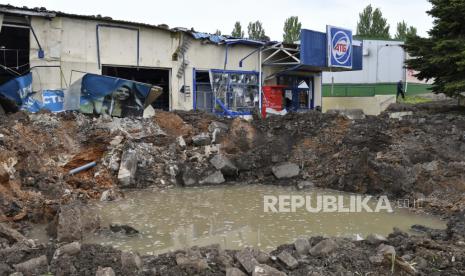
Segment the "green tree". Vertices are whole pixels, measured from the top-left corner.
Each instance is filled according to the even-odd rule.
[[[299,21],[297,16],[291,16],[285,20],[284,26],[283,31],[284,29],[283,37],[283,41],[287,43],[294,43],[294,42],[299,40],[300,38],[301,25],[302,25]]]
[[[241,24],[238,20],[237,22],[235,22],[234,28],[231,34],[231,36],[238,38],[243,38],[244,36],[244,30],[243,32]]]
[[[415,76],[421,80],[434,80],[432,88],[433,92],[438,93],[444,93],[450,96],[456,96],[461,92],[465,92],[465,30],[463,26],[465,25],[465,1],[459,0],[429,0],[432,4],[432,9],[426,12],[434,18],[432,29],[429,32],[430,37],[424,38],[417,36],[408,36],[404,47],[412,58],[407,60],[407,67],[419,72]]]
[[[218,29],[217,29],[214,34],[220,36],[222,34],[220,30]]]
[[[390,27],[387,23],[387,19],[383,17],[381,10],[379,8],[373,9],[372,5],[368,5],[359,15],[359,20],[357,24],[357,36],[361,38],[370,38],[385,39],[389,39],[390,37],[389,31]]]
[[[417,35],[417,30],[416,28],[412,26],[408,27],[406,22],[404,21],[397,23],[397,32],[394,38],[398,40],[401,40],[405,41],[406,40],[408,36],[413,36]]]
[[[257,22],[250,22],[248,26],[248,35],[250,39],[259,40],[268,40],[268,38],[265,34],[265,31],[260,21],[255,21]]]

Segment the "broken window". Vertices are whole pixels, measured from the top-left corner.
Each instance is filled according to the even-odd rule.
[[[249,112],[258,107],[258,73],[249,71],[238,71],[216,70],[210,70],[210,77],[212,89],[216,100],[215,107],[217,111]]]

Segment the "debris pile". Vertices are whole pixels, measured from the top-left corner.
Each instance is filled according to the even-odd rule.
[[[119,275],[125,269],[132,271],[156,270],[159,275],[187,275],[188,271],[209,268],[222,275],[231,263],[230,273],[260,275],[266,275],[277,269],[284,272],[303,271],[292,275],[321,275],[346,270],[388,273],[373,264],[385,262],[386,254],[405,274],[413,271],[404,255],[421,256],[422,260],[413,262],[424,266],[419,270],[429,273],[433,268],[453,273],[460,270],[456,265],[463,256],[463,247],[454,242],[463,242],[463,222],[457,216],[465,207],[465,188],[463,174],[465,167],[465,112],[453,105],[432,103],[413,106],[394,105],[382,115],[351,119],[339,113],[324,114],[314,111],[269,117],[265,120],[226,119],[199,112],[157,112],[153,118],[114,118],[104,115],[97,117],[74,112],[52,113],[42,111],[34,114],[20,112],[2,117],[0,124],[0,222],[10,222],[23,234],[31,226],[27,223],[47,223],[49,236],[68,243],[79,241],[84,231],[94,231],[100,228],[98,219],[86,205],[90,200],[114,200],[124,195],[124,188],[150,188],[163,189],[175,186],[194,186],[236,183],[256,183],[294,186],[299,189],[318,187],[404,199],[421,200],[423,210],[454,218],[446,232],[435,232],[431,241],[397,234],[382,242],[395,247],[395,257],[391,248],[379,249],[372,244],[382,239],[374,237],[370,242],[326,241],[316,238],[301,242],[294,250],[284,246],[266,261],[244,265],[236,253],[226,253],[211,261],[212,249],[202,249],[193,256],[188,252],[143,258],[142,269],[139,261],[130,256],[125,256],[124,266],[118,250],[91,245],[81,245],[79,258],[50,259],[51,248],[41,245],[39,250],[21,247],[14,251],[22,252],[20,257],[7,262],[10,270],[24,271],[32,269],[41,273],[45,263],[63,275],[80,273],[110,275],[109,266]],[[321,254],[335,254],[329,260],[335,266],[323,267],[315,261]],[[100,250],[115,258],[98,262],[85,254],[95,254]],[[0,235],[2,247],[8,249],[13,242]],[[79,262],[87,262],[93,266],[83,266]],[[357,252],[356,257],[344,252]]]

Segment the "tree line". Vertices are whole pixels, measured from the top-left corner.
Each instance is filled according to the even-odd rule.
[[[428,32],[429,36],[425,38],[417,35],[417,29],[403,21],[397,23],[394,39],[406,41],[404,47],[411,58],[406,61],[406,66],[416,71],[414,75],[421,80],[433,80],[432,91],[436,93],[444,93],[450,96],[458,96],[465,93],[465,27],[465,0],[428,0],[432,5],[432,9],[426,13],[434,18],[433,23],[433,28]],[[357,23],[356,35],[357,39],[391,39],[390,28],[380,9],[368,5],[359,14],[359,19]],[[287,43],[293,43],[299,40],[301,25],[297,16],[291,16],[285,20],[283,30],[283,41]],[[248,38],[259,40],[269,40],[265,33],[265,29],[259,20],[248,24],[247,30]],[[231,35],[242,39],[245,35],[240,22],[236,22]]]
[[[359,19],[357,23],[356,37],[362,39],[389,39],[393,38],[397,40],[406,40],[408,36],[413,36],[417,34],[417,29],[412,26],[408,26],[406,22],[404,21],[397,23],[397,30],[395,35],[391,38],[390,31],[390,26],[387,22],[387,19],[383,17],[381,10],[378,8],[373,9],[372,5],[367,5],[359,15]],[[285,20],[283,30],[283,37],[282,41],[286,43],[294,43],[300,39],[300,32],[302,25],[297,16],[291,16]],[[265,30],[262,22],[258,20],[254,22],[249,22],[247,29],[247,34],[249,39],[269,41],[269,37],[265,34]],[[234,25],[231,35],[232,37],[241,38],[245,38],[245,33],[240,22],[238,20]],[[214,34],[221,35],[221,31],[217,30]]]

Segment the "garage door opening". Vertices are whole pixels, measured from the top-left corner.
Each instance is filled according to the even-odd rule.
[[[0,30],[0,85],[20,75],[22,75],[28,72],[30,68],[29,59],[29,28],[26,26],[21,26],[15,27],[11,26],[4,26],[8,23],[5,21]]]
[[[170,88],[170,69],[164,69],[140,68],[130,67],[114,66],[102,65],[102,75],[116,77],[131,80],[139,82],[147,83],[158,86],[163,88],[163,94],[151,105],[156,109],[169,110],[170,106],[169,102]]]

